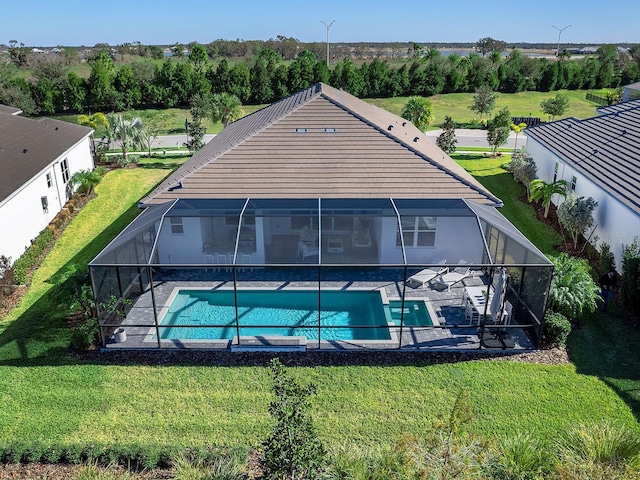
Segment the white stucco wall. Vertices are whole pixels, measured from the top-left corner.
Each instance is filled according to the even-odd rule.
[[[203,248],[203,234],[200,219],[200,217],[182,217],[183,233],[171,233],[171,225],[169,219],[165,217],[158,240],[157,249],[160,263],[185,264],[200,264],[205,263]]]
[[[594,217],[597,227],[593,235],[598,237],[597,247],[604,242],[608,243],[615,256],[617,270],[621,272],[622,246],[630,244],[636,236],[640,238],[640,218],[633,211],[613,197],[602,190],[591,181],[571,166],[566,164],[535,140],[527,139],[527,150],[532,156],[538,167],[538,177],[548,182],[552,180],[553,176],[555,163],[559,161],[558,179],[563,179],[570,183],[574,175],[577,179],[575,193],[587,197],[592,197],[598,202],[598,206],[594,213]],[[561,198],[557,197],[552,200],[555,205],[560,204]]]
[[[80,170],[92,170],[94,166],[90,151],[89,137],[87,137],[51,163],[0,204],[0,223],[2,227],[0,237],[0,254],[11,257],[13,262],[21,256],[34,238],[43,230],[62,208],[66,202],[66,186],[62,179],[60,163],[66,158],[68,162],[70,176]],[[48,212],[43,212],[41,198],[47,196],[48,206]],[[48,188],[46,177],[47,173],[51,174],[52,186]]]
[[[444,259],[451,264],[457,264],[461,259],[469,263],[481,263],[484,248],[477,221],[475,217],[437,217],[436,245],[432,247],[410,247],[406,249],[408,264],[434,264]],[[384,218],[383,223],[381,244],[381,263],[402,263],[401,248],[396,246],[396,221],[392,218]]]

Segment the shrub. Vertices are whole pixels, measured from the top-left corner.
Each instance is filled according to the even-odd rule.
[[[615,257],[608,243],[602,243],[600,247],[600,254],[598,262],[598,272],[602,275],[612,271],[616,272],[615,263]]]
[[[173,464],[176,480],[194,480],[198,479],[207,480],[243,480],[245,477],[244,470],[234,458],[227,456],[220,456],[208,461],[201,458],[196,460],[182,452],[174,458]]]
[[[547,449],[543,448],[543,445],[529,434],[517,434],[502,439],[497,450],[488,464],[488,472],[492,478],[503,479],[535,480],[543,478],[551,469],[551,462],[549,458]]]
[[[568,231],[572,238],[574,247],[577,248],[579,237],[584,235],[588,229],[592,227],[594,223],[593,213],[599,204],[591,197],[578,196],[577,194],[569,194],[564,201],[560,205],[557,210],[558,219],[562,226]]]
[[[265,470],[265,479],[279,480],[284,479],[316,479],[325,463],[325,451],[317,436],[312,420],[309,414],[310,404],[309,398],[316,392],[316,387],[312,384],[302,386],[291,377],[277,358],[272,360],[270,366],[273,377],[273,390],[277,399],[271,403],[269,409],[271,415],[276,422],[269,435],[263,443],[264,452],[263,459]]]
[[[18,284],[26,284],[28,280],[28,275],[30,270],[38,266],[41,260],[44,255],[52,245],[54,240],[52,231],[49,229],[45,229],[38,235],[31,245],[19,259],[15,262],[13,266],[15,281]]]
[[[566,345],[566,341],[572,329],[571,324],[567,318],[563,315],[561,313],[547,312],[545,316],[545,322],[542,337],[542,343],[546,348],[563,347]]]
[[[10,264],[11,260],[10,258],[0,254],[0,307],[3,307],[7,298],[10,297],[14,290],[14,273],[13,269]]]
[[[71,345],[72,348],[83,351],[88,350],[98,343],[99,325],[96,318],[91,318],[86,322],[73,327],[72,326]]]
[[[523,184],[527,190],[527,196],[531,197],[530,184],[536,177],[537,171],[537,166],[531,156],[524,147],[523,148],[514,152],[511,158],[511,161],[508,165],[508,170],[513,176],[516,182]]]
[[[592,278],[590,266],[586,260],[571,257],[564,252],[552,259],[555,266],[550,288],[548,306],[554,312],[561,313],[570,319],[577,319],[587,312],[594,312],[600,297],[600,290]]]
[[[621,292],[624,303],[637,314],[640,313],[640,244],[637,236],[630,245],[623,245],[622,252],[622,277]]]
[[[637,472],[640,467],[640,437],[635,433],[623,427],[606,423],[591,425],[583,425],[570,429],[557,445],[557,449],[560,461],[560,469],[565,479],[616,479],[639,478],[636,476],[627,476],[627,473]]]

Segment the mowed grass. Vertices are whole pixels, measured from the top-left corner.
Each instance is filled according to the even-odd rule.
[[[547,256],[553,256],[558,254],[554,247],[562,242],[562,237],[551,227],[541,223],[537,220],[534,207],[529,203],[521,200],[526,200],[526,190],[524,186],[514,181],[512,175],[508,173],[504,167],[510,162],[510,155],[494,158],[471,154],[465,155],[459,155],[453,154],[452,158],[479,181],[490,191],[500,198],[505,205],[499,211],[507,218],[530,240]]]
[[[554,97],[558,92],[569,96],[569,104],[567,112],[561,117],[556,118],[576,117],[582,119],[596,116],[596,104],[586,100],[586,90],[562,90],[557,92],[524,92],[513,94],[499,94],[493,114],[497,113],[501,108],[508,107],[512,116],[528,116],[539,117],[544,121],[549,121],[548,115],[544,114],[540,106],[541,101]],[[428,97],[432,104],[435,118],[429,129],[437,129],[444,121],[444,116],[451,116],[455,122],[468,122],[480,117],[468,108],[473,102],[473,93],[454,93]],[[365,99],[366,102],[376,105],[399,116],[408,97],[396,97],[394,98],[372,99]]]
[[[168,135],[185,134],[185,120],[190,122],[192,118],[188,108],[170,108],[162,110],[151,109],[122,112],[115,112],[115,113],[128,115],[133,117],[150,112],[156,112],[173,114],[165,132],[161,134]],[[213,122],[206,117],[202,122],[207,134],[216,134],[222,131],[223,125],[219,122]],[[65,114],[63,115],[54,115],[53,118],[77,124],[77,114]],[[244,115],[248,115],[264,107],[266,105],[242,105]],[[99,125],[94,134],[96,138],[103,138],[106,134],[106,128]]]
[[[52,277],[72,265],[83,270],[89,260],[138,213],[134,204],[168,172],[163,169],[141,168],[112,171],[97,188],[98,195],[72,222],[34,277],[32,288],[19,307],[0,324],[0,437],[3,441],[24,440],[79,442],[198,445],[255,446],[266,434],[271,424],[267,409],[271,399],[269,370],[263,366],[237,367],[192,364],[162,365],[108,364],[107,360],[80,361],[67,354],[69,334],[50,294]],[[321,438],[331,450],[346,446],[390,446],[403,435],[427,436],[438,422],[446,419],[460,389],[468,390],[476,417],[467,428],[487,439],[526,430],[549,442],[573,425],[606,420],[627,426],[640,434],[640,429],[631,409],[617,390],[591,373],[580,374],[574,365],[546,366],[525,363],[477,361],[433,365],[421,363],[408,356],[391,365],[322,366],[292,368],[293,374],[303,382],[316,382],[319,394],[313,399],[313,415]],[[492,178],[500,166],[479,163],[473,164],[478,177]]]

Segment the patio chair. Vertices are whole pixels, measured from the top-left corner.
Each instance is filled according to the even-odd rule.
[[[319,255],[319,249],[317,246],[313,246],[306,243],[302,241],[298,241],[298,253],[302,255],[302,257],[303,261],[306,257],[310,256]]]
[[[466,278],[470,276],[470,267],[457,267],[457,268],[446,273],[438,277],[435,280],[436,285],[447,288],[448,292],[452,286],[460,282]]]
[[[411,276],[407,280],[407,284],[415,288],[419,288],[423,287],[428,284],[434,279],[438,276],[448,272],[448,268],[443,266],[441,267],[426,268]],[[436,265],[443,265],[446,263],[446,259],[441,261]]]

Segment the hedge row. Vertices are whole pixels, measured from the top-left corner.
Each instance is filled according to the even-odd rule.
[[[31,245],[19,259],[13,264],[14,277],[16,284],[26,284],[27,282],[30,270],[38,266],[46,253],[50,248],[53,245],[54,239],[53,231],[48,228],[40,232],[40,233]]]
[[[221,457],[229,457],[237,459],[242,463],[246,463],[249,451],[245,448],[228,449],[209,447],[201,447],[187,448],[175,446],[164,446],[155,444],[145,445],[138,445],[102,444],[98,443],[86,444],[47,444],[40,442],[23,442],[17,441],[10,443],[0,443],[0,463],[24,463],[39,462],[51,464],[61,463],[74,464],[94,463],[100,466],[107,466],[117,464],[134,471],[138,471],[146,469],[169,468],[178,455],[185,455],[191,460],[205,464],[209,464]]]

